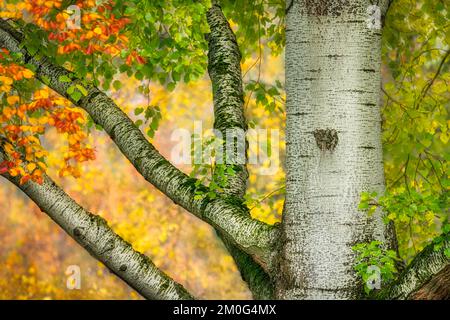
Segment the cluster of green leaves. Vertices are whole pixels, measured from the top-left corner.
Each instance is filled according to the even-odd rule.
[[[227,164],[225,158],[221,161],[217,161],[216,157],[221,156],[215,152],[220,148],[224,148],[225,144],[224,140],[217,138],[216,136],[206,137],[203,139],[193,134],[191,147],[192,165],[191,177],[197,178],[196,184],[195,199],[200,199],[207,197],[210,199],[214,199],[221,194],[228,185],[229,177],[234,176],[239,169],[238,166]],[[207,186],[206,189],[202,186]]]
[[[202,199],[206,197],[210,199],[214,199],[218,197],[228,185],[229,177],[235,175],[238,168],[232,165],[220,164],[212,164],[210,165],[203,165],[202,168],[206,170],[210,169],[212,173],[209,175],[204,175],[199,177],[195,184],[196,187],[194,199]],[[201,187],[207,184],[207,188]]]
[[[369,193],[364,191],[361,196],[361,201],[359,205],[359,209],[363,210],[367,209],[369,214],[372,214],[379,205],[388,213],[384,217],[386,222],[398,220],[404,222],[408,222],[413,218],[417,216],[417,219],[421,219],[425,218],[426,223],[430,223],[436,218],[438,218],[444,214],[448,204],[447,194],[437,195],[425,195],[414,190],[410,190],[412,191],[395,194],[386,193],[386,194],[378,198],[376,192]]]
[[[88,92],[86,88],[88,84],[86,81],[82,81],[82,82],[74,84],[68,87],[67,92],[68,95],[76,102],[78,102],[83,96],[87,96]],[[59,81],[64,83],[68,83],[72,82],[72,79],[65,75],[63,75],[59,77]]]
[[[255,96],[255,100],[258,107],[263,107],[267,112],[271,113],[275,113],[282,114],[284,111],[284,88],[282,84],[279,80],[275,81],[275,85],[267,84],[261,81],[254,80],[250,80],[245,86],[246,91]]]
[[[226,16],[229,17],[235,26],[235,31],[237,39],[244,57],[249,56],[260,49],[261,45],[268,46],[271,50],[272,54],[276,55],[281,53],[285,44],[285,0],[279,0],[267,1],[259,0],[251,1],[229,0],[221,0],[220,3]]]
[[[140,127],[145,124],[146,128],[146,133],[148,137],[153,138],[159,126],[160,121],[162,117],[161,112],[159,106],[153,106],[151,105],[146,108],[139,107],[134,110],[134,114],[137,116],[142,116],[142,118],[135,121],[135,126]]]
[[[117,15],[131,17],[131,23],[126,27],[130,37],[130,50],[136,50],[147,61],[146,65],[130,67],[126,65],[121,65],[121,72],[133,73],[137,79],[149,79],[158,80],[169,87],[173,87],[175,83],[181,80],[188,82],[202,76],[206,68],[207,59],[205,54],[207,47],[205,36],[210,31],[206,19],[206,12],[211,4],[209,0],[188,1],[184,0],[167,1],[163,0],[129,1],[117,0],[112,13]],[[123,52],[124,57],[130,52]]]
[[[210,0],[187,1],[183,0],[168,1],[160,0],[125,0],[116,0],[111,10],[105,11],[106,16],[113,16],[117,18],[129,18],[129,23],[117,34],[111,34],[105,43],[115,43],[120,35],[126,36],[128,40],[126,49],[114,56],[101,52],[86,54],[82,49],[58,55],[58,47],[71,43],[70,39],[59,43],[53,40],[48,40],[48,32],[41,29],[31,23],[19,21],[26,37],[24,44],[33,56],[40,49],[43,56],[55,59],[57,63],[68,66],[81,78],[89,78],[97,85],[102,85],[103,89],[108,90],[113,83],[115,87],[120,87],[120,81],[114,80],[119,73],[125,73],[139,80],[145,79],[158,81],[170,88],[174,88],[177,82],[183,80],[187,82],[203,75],[206,69],[207,59],[205,53],[207,49],[207,42],[204,36],[210,31],[206,19],[206,12],[210,6]],[[134,60],[131,64],[126,62],[126,58],[134,52],[144,59],[145,63]],[[54,8],[44,19],[51,21],[60,9]],[[80,42],[83,48],[87,48],[89,44],[89,39]],[[70,1],[63,7],[70,5]]]
[[[387,193],[375,201],[373,206],[369,204],[374,195],[363,194],[362,209],[374,210],[375,204],[387,211],[386,218],[395,222],[401,257],[408,261],[437,235],[441,233],[442,223],[448,219],[448,193],[450,186],[450,179],[448,143],[450,133],[448,116],[450,96],[449,84],[450,78],[450,2],[437,0],[396,0],[390,7],[383,33],[383,79],[384,105],[382,109],[383,142],[385,171],[387,186]]]
[[[354,268],[357,273],[362,279],[364,283],[364,289],[366,294],[368,294],[375,288],[371,284],[379,275],[381,283],[384,285],[394,280],[398,271],[395,265],[397,260],[399,260],[395,251],[384,249],[380,241],[373,241],[369,243],[361,243],[352,247],[352,250],[357,254],[356,263]],[[375,271],[379,270],[379,274]]]
[[[173,90],[179,81],[189,82],[204,75],[207,64],[207,36],[209,29],[205,15],[211,4],[210,0],[187,1],[183,0],[168,1],[162,0],[116,0],[112,8],[106,9],[103,13],[106,17],[129,18],[129,23],[116,34],[110,34],[106,43],[115,44],[122,35],[127,38],[127,47],[115,56],[99,50],[87,55],[82,49],[59,54],[57,49],[70,44],[71,38],[59,43],[57,40],[48,40],[49,31],[42,30],[33,24],[22,21],[18,22],[24,30],[26,37],[24,44],[32,54],[36,54],[40,48],[40,54],[74,71],[77,76],[88,80],[107,91],[112,85],[117,91],[123,83],[117,78],[122,72],[143,82],[142,88],[147,87],[148,81],[157,81],[166,86],[168,90]],[[284,46],[284,1],[279,0],[271,2],[223,0],[219,3],[236,31],[238,41],[245,59],[259,51],[261,61],[261,48],[267,44],[276,55],[281,52]],[[279,102],[281,85],[279,81],[275,87],[262,84],[248,84],[255,86],[258,102],[271,111],[281,108]],[[78,101],[83,95],[83,90],[74,87],[70,94],[73,100]],[[43,19],[52,21],[60,10],[55,8]],[[78,40],[83,50],[90,45],[90,39]],[[140,59],[127,60],[130,54],[138,54]],[[82,16],[91,10],[95,13],[96,8],[82,10]],[[71,0],[63,4],[63,8],[71,4]],[[266,90],[263,96],[262,90]]]
[[[444,244],[445,242],[449,242],[450,240],[450,222],[449,224],[448,222],[443,225],[442,229],[443,233],[437,237],[433,239],[434,249],[436,251],[440,250]],[[450,258],[450,249],[446,248],[444,252],[445,255],[449,258]]]
[[[376,193],[363,192],[361,195],[361,201],[359,205],[359,210],[366,210],[370,216],[380,206],[385,213],[383,218],[386,223],[395,222],[396,230],[401,236],[397,238],[403,258],[407,260],[412,257],[434,238],[440,234],[441,227],[445,224],[448,219],[448,193],[439,194],[431,193],[421,193],[414,190],[404,190],[406,191],[393,193],[388,192],[378,198]],[[409,237],[401,237],[405,234],[409,234]],[[428,237],[424,240],[424,236]]]

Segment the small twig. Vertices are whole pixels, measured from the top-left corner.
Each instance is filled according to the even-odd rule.
[[[249,209],[249,211],[253,210],[253,209],[258,206],[257,205],[261,203],[265,200],[271,196],[284,188],[286,187],[284,185],[279,188],[270,192],[271,193],[266,194],[263,198],[258,201],[257,200],[257,204],[253,206]]]
[[[450,50],[448,50],[442,59],[435,74],[431,80],[429,81],[427,85],[425,85],[421,92],[421,94],[415,106],[415,110],[419,108],[419,106],[427,94],[429,90],[439,75],[445,62],[450,55]]]

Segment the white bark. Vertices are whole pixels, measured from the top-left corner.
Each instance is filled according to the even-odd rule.
[[[82,83],[82,79],[77,78],[75,74],[60,66],[56,65],[47,57],[36,58],[29,54],[26,49],[20,46],[23,35],[10,24],[0,18],[0,47],[6,48],[11,52],[20,53],[22,60],[36,68],[35,75],[38,80],[49,79],[48,86],[87,112],[97,124],[101,125],[106,132],[143,177],[177,204],[220,231],[231,242],[250,255],[262,265],[270,264],[272,246],[278,234],[278,229],[250,217],[245,207],[233,200],[220,197],[213,200],[206,197],[202,199],[195,199],[195,179],[190,178],[167,161],[148,141],[141,132],[121,109],[104,93],[91,84],[86,87],[88,94],[78,101],[74,101],[67,92],[68,88],[76,84]],[[67,83],[59,80],[61,75],[73,80]]]
[[[342,299],[357,298],[361,286],[353,269],[355,256],[351,248],[354,244],[375,239],[386,241],[388,232],[378,212],[371,219],[357,209],[361,191],[375,191],[382,193],[384,189],[379,103],[380,97],[380,48],[381,30],[368,28],[367,21],[367,10],[371,1],[321,1],[299,0],[288,4],[286,42],[287,138],[287,184],[285,210],[283,218],[283,233],[282,254],[280,260],[281,272],[277,286],[278,297],[288,299]]]

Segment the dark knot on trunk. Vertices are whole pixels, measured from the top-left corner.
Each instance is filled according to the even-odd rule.
[[[334,151],[334,150],[338,143],[338,134],[336,130],[326,128],[328,129],[317,129],[313,132],[314,138],[315,136],[316,143],[320,150],[324,151],[328,150],[329,151]]]

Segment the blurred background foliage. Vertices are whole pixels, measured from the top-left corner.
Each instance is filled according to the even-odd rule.
[[[450,133],[449,109],[450,105],[450,5],[449,1],[429,0],[414,1],[404,0],[395,0],[390,8],[383,33],[383,110],[383,139],[387,193],[377,201],[387,210],[387,219],[395,223],[398,236],[400,255],[407,262],[427,244],[441,233],[442,226],[448,223],[449,215],[449,204],[448,193],[450,185],[449,174],[449,164],[450,156],[448,144]]]
[[[11,17],[18,8],[41,11],[24,17],[23,27],[35,36],[28,38],[26,46],[33,49],[44,38],[52,38],[46,46],[47,54],[77,73],[103,87],[124,111],[130,115],[165,157],[169,158],[175,142],[170,139],[174,127],[193,131],[193,121],[202,121],[203,130],[211,128],[213,123],[211,84],[206,74],[207,28],[205,14],[210,1],[132,1],[116,0],[114,7],[107,7],[108,1],[32,1],[0,0],[0,17]],[[449,171],[448,166],[450,63],[450,5],[444,0],[393,0],[383,33],[383,123],[383,136],[387,191],[385,195],[363,194],[361,208],[369,211],[381,205],[386,212],[386,222],[393,221],[398,235],[400,256],[406,264],[422,248],[439,235],[448,217]],[[86,114],[83,128],[88,134],[86,143],[95,150],[96,159],[78,164],[79,178],[58,176],[67,147],[67,137],[50,128],[40,138],[49,154],[46,159],[49,174],[74,198],[87,209],[106,218],[114,229],[137,249],[149,255],[156,264],[200,298],[245,299],[250,295],[233,262],[211,228],[179,208],[146,182],[120,153],[100,128],[95,128]],[[12,185],[1,179],[0,186],[0,299],[140,299],[137,294],[94,260]],[[220,3],[236,34],[243,56],[242,68],[244,77],[245,107],[249,127],[284,130],[284,1],[250,1],[224,0]],[[250,165],[249,186],[246,199],[253,217],[272,223],[281,221],[284,193],[284,137],[281,133],[279,169],[274,176],[259,175],[259,166]],[[87,11],[102,14],[85,21],[86,30],[60,38],[46,21],[57,20],[55,6],[64,7],[71,3],[81,4]],[[80,265],[82,274],[81,290],[67,290],[65,269],[71,265]],[[120,30],[104,32],[111,22],[124,24]],[[46,19],[42,19],[42,8],[48,5]],[[189,174],[192,166],[186,165],[179,167]],[[27,85],[42,89],[40,84],[35,81]],[[93,41],[86,39],[89,31],[93,32]]]

